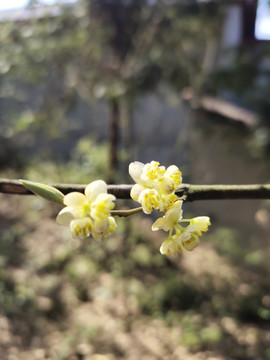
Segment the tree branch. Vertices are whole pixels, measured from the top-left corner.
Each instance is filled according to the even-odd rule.
[[[206,200],[212,200],[235,199],[270,199],[270,184],[263,184],[241,185],[190,185],[186,184],[186,187],[183,192],[183,195],[187,197],[185,201]]]
[[[178,188],[177,195],[184,198],[185,201],[210,200],[233,199],[270,199],[270,184],[239,185],[197,185],[183,184]],[[18,180],[0,179],[0,193],[23,195],[33,194],[24,187]],[[130,199],[130,191],[133,185],[125,184],[120,185],[108,185],[108,192],[114,195],[119,199]],[[86,186],[87,185],[75,184],[50,184],[58,189],[65,194],[75,191],[83,192]]]
[[[135,208],[126,210],[112,210],[110,211],[111,215],[118,217],[127,217],[136,213],[142,212],[142,207],[137,207],[139,208]]]

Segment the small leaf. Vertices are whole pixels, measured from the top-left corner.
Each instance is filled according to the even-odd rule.
[[[20,181],[25,188],[29,190],[35,194],[40,196],[46,199],[56,203],[63,204],[64,195],[62,192],[55,188],[51,186],[45,184],[24,180],[20,180]]]

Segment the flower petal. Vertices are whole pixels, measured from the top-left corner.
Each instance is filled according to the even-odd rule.
[[[91,217],[94,219],[103,219],[107,218],[110,214],[110,210],[114,209],[114,204],[115,196],[110,194],[104,193],[100,193],[102,194],[99,194],[94,202],[92,202],[91,207]]]
[[[66,226],[70,224],[70,223],[75,217],[73,213],[72,208],[66,207],[59,212],[59,213],[56,219],[57,223],[61,225],[65,225]]]
[[[160,229],[162,229],[169,232],[170,228],[166,222],[165,219],[165,217],[161,217],[156,220],[152,226],[152,231],[156,231]]]
[[[105,237],[112,233],[116,228],[117,226],[114,218],[110,216],[106,219],[95,221],[94,226],[92,231],[92,235],[94,239],[100,241]]]
[[[208,226],[211,225],[210,220],[210,218],[206,216],[199,216],[201,217],[196,217],[192,219],[191,220],[190,224],[196,226],[198,226],[200,231],[206,232],[208,230]]]
[[[160,251],[162,255],[174,255],[179,251],[181,254],[182,252],[182,250],[181,245],[177,244],[173,239],[169,237],[168,239],[163,242],[160,248]]]
[[[169,227],[170,228],[174,227],[179,221],[181,219],[182,215],[182,208],[180,207],[176,207],[178,208],[173,208],[167,211],[165,215],[165,220],[167,224]]]
[[[85,190],[85,194],[88,201],[90,202],[94,201],[99,194],[103,193],[107,193],[107,187],[106,183],[102,180],[96,180],[87,185],[86,189]]]
[[[142,184],[141,177],[143,170],[143,169],[145,165],[143,163],[136,161],[131,163],[130,162],[129,169],[129,173],[130,175],[136,183],[141,184]]]
[[[172,179],[168,178],[162,178],[164,179],[160,182],[159,187],[160,192],[164,195],[168,195],[172,194],[175,190],[175,185]]]
[[[109,218],[108,216],[109,226],[109,227],[104,234],[104,236],[106,236],[113,232],[116,229],[117,225],[114,218],[110,216]]]
[[[141,192],[141,193],[138,200],[140,203],[143,209],[143,212],[147,214],[149,214],[151,213],[153,209],[158,209],[160,204],[160,196],[157,190],[153,189],[146,189]]]
[[[94,232],[99,233],[103,233],[107,231],[110,225],[109,220],[108,222],[108,218],[104,219],[97,219],[94,221],[93,230]]]
[[[199,245],[200,241],[199,237],[197,235],[193,234],[191,234],[190,238],[186,240],[182,240],[182,244],[185,249],[189,251],[191,251],[193,250]]]
[[[134,201],[138,201],[139,197],[141,193],[145,188],[143,186],[136,184],[132,187],[130,194],[131,197]]]
[[[170,255],[169,245],[170,245],[168,241],[169,240],[167,240],[163,242],[160,247],[160,253],[163,255]]]
[[[85,205],[87,202],[85,195],[81,194],[83,193],[76,192],[72,192],[68,194],[64,197],[64,204],[71,207],[79,207]]]
[[[105,193],[102,193],[98,195],[95,201],[92,205],[94,205],[96,203],[101,203],[101,202],[105,204],[107,209],[113,209],[114,207],[114,202],[116,199],[116,197],[114,195]]]
[[[70,226],[71,231],[73,236],[77,238],[84,239],[90,236],[92,229],[92,222],[90,218],[89,217],[85,217],[80,219],[75,219],[71,221]]]
[[[175,188],[175,189],[181,184],[182,180],[182,175],[180,170],[174,165],[172,165],[168,167],[165,173],[164,177],[168,177],[174,182]]]

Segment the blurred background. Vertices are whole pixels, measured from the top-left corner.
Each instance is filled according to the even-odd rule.
[[[244,184],[269,182],[270,126],[269,120],[270,104],[270,7],[267,0],[138,0],[10,1],[0,0],[0,178],[21,178],[48,183],[87,183],[101,178],[110,183],[131,183],[127,165],[134,160],[145,162],[155,160],[166,166],[175,164],[182,170],[184,182],[195,184]],[[184,217],[207,215],[211,217],[212,227],[193,252],[169,257],[161,256],[158,248],[168,235],[162,231],[151,233],[152,218],[136,215],[124,220],[119,219],[117,232],[101,243],[88,239],[82,242],[72,238],[69,229],[58,226],[54,220],[60,208],[36,197],[0,194],[0,360],[110,360],[121,359],[204,360],[270,360],[270,204],[269,200],[203,201],[185,204]],[[117,201],[117,207],[136,207],[135,203],[131,201]]]

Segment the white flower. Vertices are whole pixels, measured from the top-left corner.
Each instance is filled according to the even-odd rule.
[[[165,231],[169,231],[169,235],[167,239],[163,242],[160,248],[160,252],[167,255],[174,254],[178,252],[182,253],[183,249],[190,251],[194,250],[198,246],[200,242],[199,236],[202,235],[202,231],[207,231],[210,224],[210,220],[209,217],[199,217],[188,220],[182,220],[182,201],[178,200],[171,207],[165,214],[164,216],[156,220],[152,227],[152,230],[155,231],[162,229]],[[179,224],[184,222],[188,222],[190,223],[187,227],[183,227]]]
[[[132,199],[139,202],[142,206],[143,210],[146,214],[150,214],[153,208],[162,212],[167,210],[178,198],[174,193],[182,181],[181,172],[174,164],[167,169],[163,166],[159,166],[159,163],[154,161],[146,164],[137,161],[129,164],[129,171],[130,175],[136,183],[132,188],[130,195]]]
[[[111,233],[116,227],[114,219],[110,216],[110,212],[114,207],[115,196],[107,193],[107,186],[105,182],[101,180],[98,180],[91,183],[86,187],[84,195],[78,192],[73,192],[66,195],[63,202],[67,206],[60,211],[57,217],[57,222],[61,225],[65,225],[70,226],[73,236],[83,239],[89,236],[92,234],[94,238],[101,240],[105,236]]]
[[[82,239],[84,239],[91,235],[92,227],[93,224],[89,217],[83,217],[85,218],[73,219],[69,224],[70,228],[73,236]]]
[[[183,248],[186,250],[191,251],[193,250],[199,245],[200,241],[198,236],[194,230],[196,229],[189,227],[183,228],[180,226],[178,226],[174,235],[170,232],[170,234],[168,238],[163,242],[160,248],[161,255],[162,254],[168,255],[175,254],[179,251],[181,253],[183,252]]]
[[[191,225],[195,225],[199,227],[198,234],[199,235],[201,235],[201,232],[205,232],[208,231],[208,226],[212,225],[211,224],[210,222],[210,218],[206,216],[199,216],[201,217],[196,217],[192,219],[191,219],[190,223]]]
[[[115,230],[117,226],[115,220],[112,216],[110,216],[106,219],[100,220],[95,221],[91,233],[94,239],[97,240],[101,241],[103,238],[109,235]]]
[[[160,249],[160,253],[163,255],[175,255],[178,251],[181,253],[182,253],[182,249],[181,245],[180,245],[172,238],[168,238],[168,239],[164,241],[161,245]]]
[[[152,226],[152,230],[155,231],[162,229],[166,231],[168,231],[174,228],[179,222],[182,218],[182,207],[183,201],[179,200],[177,200],[165,214],[163,217],[157,219],[153,225]]]

